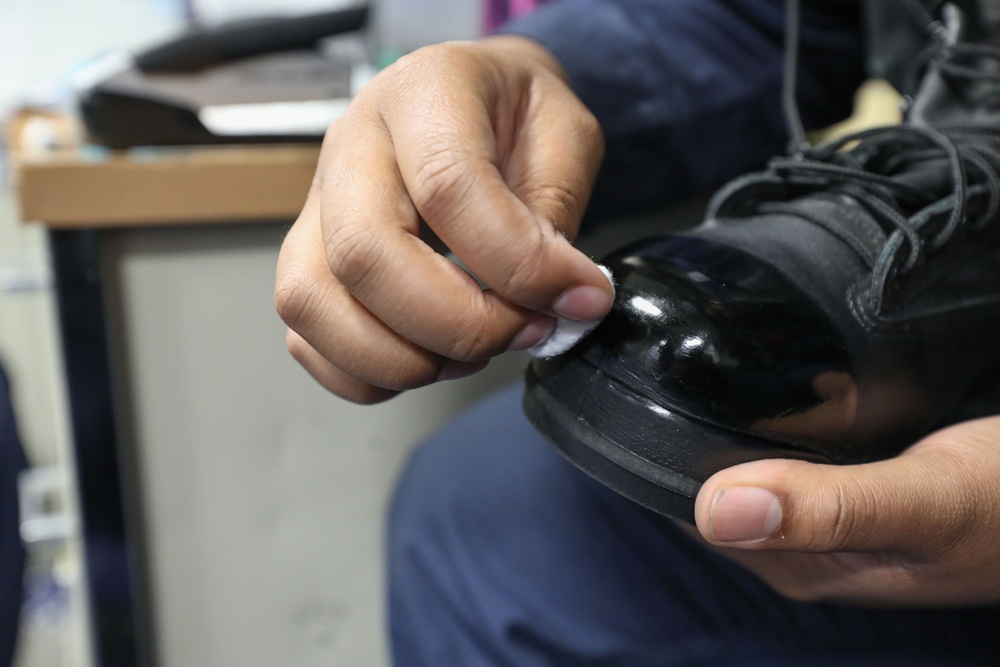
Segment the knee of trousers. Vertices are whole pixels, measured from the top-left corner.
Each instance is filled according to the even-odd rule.
[[[416,448],[402,473],[394,495],[390,527],[394,531],[426,533],[446,529],[471,529],[479,525],[488,525],[519,510],[531,510],[531,503],[540,500],[538,483],[564,474],[565,463],[554,454],[524,418],[520,405],[521,387],[512,387],[483,399]]]
[[[592,515],[594,502],[605,502],[608,492],[575,469],[542,440],[523,416],[520,403],[521,387],[513,387],[483,400],[417,448],[405,468],[396,489],[389,520],[389,560],[418,557],[423,563],[481,556],[492,560],[515,555],[551,542],[562,531],[578,531],[571,518]]]

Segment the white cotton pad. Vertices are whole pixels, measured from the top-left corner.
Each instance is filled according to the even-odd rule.
[[[530,355],[540,358],[548,358],[562,354],[569,350],[599,324],[601,320],[589,321],[579,321],[567,319],[558,319],[553,332],[548,339],[528,349]],[[613,277],[609,269],[601,264],[597,266],[606,276],[614,289],[614,282]]]

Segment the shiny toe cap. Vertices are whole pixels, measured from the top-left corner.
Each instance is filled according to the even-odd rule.
[[[534,362],[534,371],[541,379],[568,363],[587,363],[597,372],[666,408],[706,422],[795,443],[836,443],[850,436],[858,400],[845,347],[828,319],[778,272],[760,260],[740,250],[697,237],[678,235],[635,244],[604,259],[616,278],[617,295],[612,312],[596,330],[571,352],[551,360]]]

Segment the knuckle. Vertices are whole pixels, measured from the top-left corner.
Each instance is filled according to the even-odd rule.
[[[383,263],[387,245],[383,244],[374,229],[363,224],[345,224],[333,231],[326,240],[326,253],[333,276],[350,291],[376,280]]]
[[[579,111],[575,118],[576,131],[583,142],[583,145],[594,146],[603,152],[604,144],[604,137],[602,128],[596,116],[587,109],[582,107]]]
[[[552,270],[552,255],[558,250],[550,246],[557,241],[556,236],[560,233],[557,229],[554,233],[539,232],[535,239],[520,239],[518,247],[512,249],[505,255],[511,258],[501,273],[490,286],[500,295],[510,300],[523,305],[530,304],[534,307],[547,307],[559,290],[560,280],[565,280],[566,276]]]
[[[571,233],[575,235],[577,216],[583,212],[584,202],[581,194],[571,187],[563,184],[546,183],[529,187],[526,194],[529,201],[533,202],[540,210],[545,211],[550,223],[556,228],[556,233],[563,233],[572,241]]]
[[[414,50],[398,58],[391,66],[393,72],[397,74],[407,72],[412,69],[422,70],[428,63],[437,60],[441,53],[440,45],[434,44]]]
[[[533,246],[513,255],[513,260],[495,285],[491,285],[499,294],[517,302],[523,302],[527,293],[536,291],[538,285],[543,281],[546,265],[545,257],[544,238]]]
[[[403,55],[397,59],[386,70],[392,77],[405,78],[411,75],[421,75],[429,65],[438,61],[442,56],[444,51],[439,44],[433,44],[412,51]]]
[[[468,317],[457,323],[449,330],[454,332],[446,346],[444,353],[448,358],[460,361],[475,361],[491,356],[492,351],[490,342],[491,336],[491,323],[488,319],[479,317]]]
[[[603,128],[595,115],[582,104],[576,102],[567,110],[563,107],[562,116],[560,120],[562,131],[566,133],[566,139],[570,142],[568,148],[585,165],[596,170],[605,154],[606,144]]]
[[[285,270],[277,277],[274,298],[275,308],[282,321],[293,330],[300,330],[310,319],[310,315],[315,309],[318,297],[317,293],[317,280],[307,272],[298,266],[292,266]]]
[[[826,552],[839,552],[848,549],[864,548],[867,537],[872,535],[879,500],[877,492],[868,485],[841,480],[821,493],[824,497],[823,506],[817,514],[820,518],[816,528],[807,539],[806,546],[807,551]]]
[[[468,69],[471,57],[475,50],[468,45],[455,42],[446,42],[422,47],[402,56],[391,65],[380,72],[373,81],[381,94],[382,99],[379,106],[385,109],[397,109],[404,100],[439,101]]]
[[[341,143],[341,137],[343,133],[343,129],[347,122],[343,116],[331,122],[326,128],[321,145],[321,151],[324,156],[338,150]],[[312,186],[316,187],[319,183],[315,179]],[[319,175],[319,170],[317,170],[317,178]]]
[[[426,219],[437,219],[449,213],[453,216],[461,211],[457,209],[475,186],[475,178],[465,166],[466,160],[454,146],[445,144],[438,138],[427,139],[421,152],[424,156],[423,161],[415,173],[411,194],[415,206]]]
[[[421,82],[425,79],[428,68],[445,67],[467,57],[472,51],[469,45],[458,42],[442,42],[422,47],[408,53],[396,60],[391,67],[393,74],[400,77],[417,76]]]
[[[420,388],[433,383],[436,379],[443,360],[436,360],[432,363],[423,363],[402,352],[384,354],[382,363],[374,371],[374,375],[377,379],[376,385],[385,390],[396,392]]]

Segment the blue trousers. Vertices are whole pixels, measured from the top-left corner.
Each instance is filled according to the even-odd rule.
[[[417,449],[402,477],[391,509],[388,548],[392,651],[396,667],[635,667],[683,665],[1000,665],[1000,608],[929,610],[874,609],[785,600],[746,571],[702,547],[673,524],[597,484],[566,462],[534,432],[521,413],[519,387],[487,399]]]

